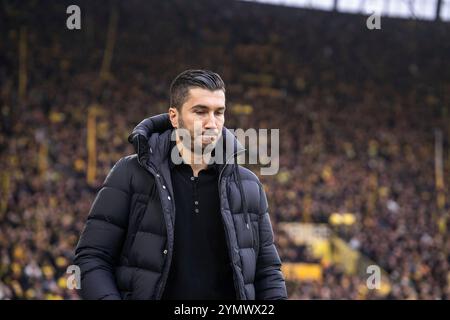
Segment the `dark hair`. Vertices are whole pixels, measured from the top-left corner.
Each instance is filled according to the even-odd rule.
[[[223,81],[219,75],[209,70],[186,70],[179,74],[173,81],[170,87],[170,106],[179,109],[184,104],[188,97],[189,89],[193,87],[198,87],[206,89],[213,91],[218,90],[223,90],[225,93],[225,85]]]

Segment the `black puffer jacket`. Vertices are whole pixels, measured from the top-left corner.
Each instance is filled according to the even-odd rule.
[[[85,299],[160,299],[162,295],[169,272],[173,249],[174,237],[175,207],[168,161],[171,130],[166,130],[169,123],[166,116],[146,119],[136,127],[130,139],[137,133],[148,135],[148,158],[140,163],[136,155],[127,156],[119,160],[111,170],[93,203],[85,226],[76,249],[75,262],[81,269],[81,296]],[[281,262],[273,241],[273,233],[269,216],[266,197],[261,184],[258,179],[251,171],[236,164],[225,163],[220,170],[219,185],[221,209],[230,259],[232,266],[237,299],[287,299],[287,294],[284,280],[280,270]],[[236,155],[244,150],[228,130],[224,129],[223,134],[224,139],[232,139]],[[164,133],[150,132],[156,129]]]

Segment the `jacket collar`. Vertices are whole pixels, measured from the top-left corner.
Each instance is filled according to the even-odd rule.
[[[149,133],[150,137],[148,141],[149,147],[149,156],[147,164],[155,168],[160,168],[166,165],[169,169],[170,155],[174,144],[171,140],[171,136],[174,129],[170,129],[160,133]],[[226,175],[230,174],[232,168],[227,168],[228,165],[236,164],[236,157],[241,153],[245,151],[245,149],[242,145],[228,129],[224,127],[222,130],[221,140],[224,150],[222,153],[223,156],[222,163],[217,164],[220,173],[223,169],[223,174]],[[226,150],[228,146],[233,148],[229,151]]]

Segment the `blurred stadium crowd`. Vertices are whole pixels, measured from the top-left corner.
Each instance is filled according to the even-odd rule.
[[[144,118],[167,110],[169,84],[172,78],[186,68],[206,68],[219,72],[227,85],[228,107],[226,125],[230,128],[280,128],[280,172],[275,176],[260,176],[267,193],[278,248],[283,261],[314,261],[309,253],[296,245],[277,225],[281,222],[306,222],[327,223],[332,212],[353,212],[357,222],[343,230],[336,230],[341,237],[388,272],[392,286],[389,299],[450,299],[450,239],[445,217],[449,212],[449,171],[450,41],[450,24],[384,19],[381,31],[370,31],[365,28],[365,17],[229,1],[129,1],[113,3],[78,1],[82,14],[82,30],[72,31],[65,27],[67,1],[20,2],[6,1],[2,4],[0,24],[0,104],[1,111],[0,154],[0,299],[79,299],[76,290],[66,290],[66,269],[73,259],[73,251],[95,195],[109,170],[121,156],[135,152],[125,140],[133,127]],[[323,281],[299,282],[288,281],[289,299],[375,299],[381,297],[365,288],[366,279],[347,275],[335,265],[324,266]],[[444,133],[446,155],[446,205],[437,207],[434,163],[435,127]],[[86,114],[95,108],[97,125],[97,173],[94,183],[86,183],[87,153]],[[108,34],[115,39],[110,72],[99,76]],[[26,36],[26,69],[20,71],[20,40]],[[26,74],[26,92],[21,98],[18,89],[19,72]],[[116,32],[111,36],[110,13],[115,5],[117,12]]]

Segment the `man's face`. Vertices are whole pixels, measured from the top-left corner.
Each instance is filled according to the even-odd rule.
[[[191,141],[183,141],[185,146],[192,150],[195,144],[202,152],[209,144],[215,145],[221,134],[225,119],[224,115],[225,109],[225,93],[221,90],[212,91],[201,88],[190,88],[188,98],[179,110],[173,107],[169,109],[169,113],[172,124],[176,129],[185,129],[190,133]]]

